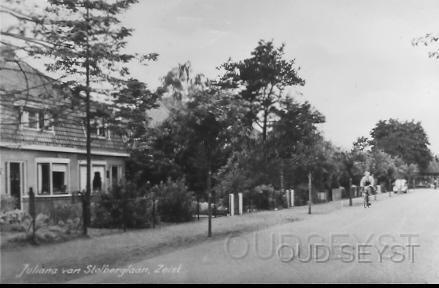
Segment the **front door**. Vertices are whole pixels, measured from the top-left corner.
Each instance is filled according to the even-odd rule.
[[[106,182],[105,173],[105,165],[93,164],[91,168],[91,190],[92,192],[101,191],[105,191],[105,180]],[[87,169],[85,165],[80,165],[80,178],[79,176],[80,184],[80,190],[85,192],[86,188],[86,183]]]
[[[92,176],[91,174],[92,182],[92,191],[102,191],[104,190],[105,176],[105,166],[101,165],[93,165],[92,170]]]
[[[21,197],[23,186],[22,168],[22,164],[17,162],[10,162],[9,169],[9,179],[10,195],[15,198],[16,198],[16,207],[17,209],[21,209]]]

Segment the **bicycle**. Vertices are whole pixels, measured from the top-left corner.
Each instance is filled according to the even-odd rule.
[[[364,208],[368,208],[372,205],[371,204],[369,200],[369,194],[370,196],[372,192],[372,188],[369,184],[369,186],[363,187],[363,206]]]

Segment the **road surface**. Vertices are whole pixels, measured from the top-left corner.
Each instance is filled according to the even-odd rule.
[[[375,202],[371,208],[356,207],[348,207],[323,215],[313,215],[305,220],[281,225],[252,233],[230,235],[227,239],[207,241],[196,246],[176,251],[122,267],[101,266],[88,268],[89,275],[72,281],[74,283],[258,283],[439,283],[439,190],[422,189],[399,195],[394,195],[388,199]]]

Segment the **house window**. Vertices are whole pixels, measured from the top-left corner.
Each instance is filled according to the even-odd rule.
[[[21,118],[20,122],[23,128],[33,129],[38,130],[53,130],[53,126],[49,114],[41,110],[35,109],[24,108],[22,111]]]
[[[37,195],[59,195],[68,194],[68,164],[64,163],[57,163],[49,162],[47,163],[37,163],[37,176],[38,188]]]
[[[66,194],[67,192],[67,164],[53,164],[52,167],[52,176],[53,190],[53,194],[57,195],[62,194]]]
[[[111,181],[113,186],[118,184],[120,180],[120,167],[118,166],[112,166],[111,169]]]
[[[41,195],[50,195],[50,163],[39,163],[37,167],[38,171],[38,194]]]
[[[109,138],[109,131],[107,123],[101,118],[99,119],[95,119],[91,124],[91,129],[90,131],[92,136],[102,138]]]
[[[21,209],[21,199],[24,192],[25,183],[24,182],[25,179],[24,174],[24,162],[6,162],[5,170],[6,180],[6,193],[11,196],[16,198],[18,200],[15,204],[17,209]]]

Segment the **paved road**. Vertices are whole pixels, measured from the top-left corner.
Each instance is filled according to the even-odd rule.
[[[347,207],[325,215],[315,215],[302,221],[280,225],[254,233],[232,235],[227,239],[211,241],[189,248],[180,250],[126,266],[126,270],[115,270],[98,273],[89,266],[92,275],[72,281],[76,283],[106,283],[110,282],[131,283],[198,283],[202,282],[217,283],[392,283],[400,282],[421,283],[439,283],[439,190],[422,189],[381,201],[377,201],[371,208]],[[106,268],[102,266],[96,268]]]

